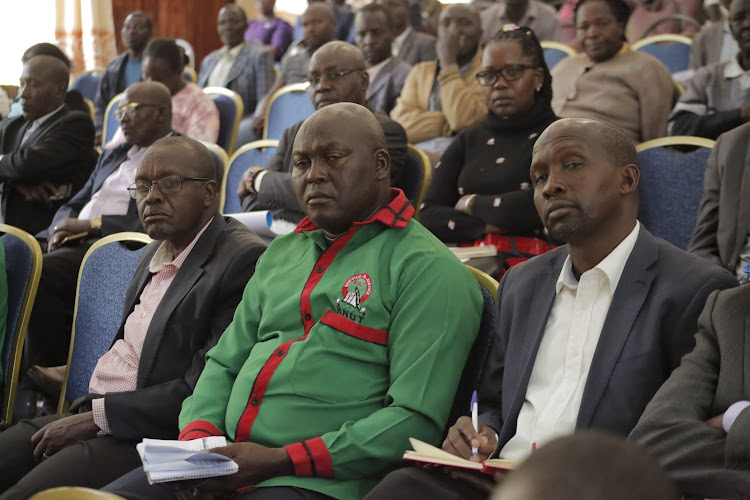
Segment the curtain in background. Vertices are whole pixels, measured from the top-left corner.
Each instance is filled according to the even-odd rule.
[[[71,72],[72,79],[84,71],[104,68],[117,55],[117,51],[111,0],[55,0],[55,13],[56,17],[55,32],[56,44],[70,57],[72,65]]]

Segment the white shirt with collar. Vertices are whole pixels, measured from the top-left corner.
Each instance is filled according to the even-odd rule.
[[[541,446],[554,438],[574,432],[590,367],[612,299],[627,261],[635,245],[641,224],[636,222],[634,229],[612,252],[593,268],[582,274],[578,281],[574,276],[570,256],[566,259],[556,284],[556,295],[537,354],[526,391],[525,400],[518,416],[516,433],[506,444],[500,452],[502,458],[523,459],[537,446]]]
[[[407,37],[412,30],[411,26],[407,26],[405,30],[399,35],[395,37],[392,43],[392,56],[397,57]]]
[[[393,57],[389,57],[377,64],[370,67],[365,70],[368,74],[370,83],[371,84],[382,69],[389,62],[393,59]]]
[[[207,81],[207,86],[224,87],[228,76],[235,60],[244,47],[244,42],[243,42],[230,49],[226,45],[220,49],[218,59],[216,64],[211,72]]]

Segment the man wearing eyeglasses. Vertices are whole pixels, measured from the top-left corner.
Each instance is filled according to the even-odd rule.
[[[401,187],[402,168],[406,160],[406,135],[404,129],[385,114],[373,110],[366,98],[369,81],[362,52],[357,47],[344,42],[334,41],[326,44],[316,51],[310,62],[308,73],[310,84],[309,92],[316,110],[335,103],[348,102],[363,105],[373,112],[384,131],[391,160],[390,178],[392,187]],[[237,194],[245,211],[270,210],[275,218],[272,229],[279,233],[291,232],[305,215],[294,194],[291,181],[292,163],[292,151],[295,138],[303,123],[301,121],[285,130],[275,154],[264,167],[254,165],[244,173],[237,190]]]
[[[133,183],[138,163],[146,151],[155,141],[172,133],[171,124],[171,97],[165,85],[153,82],[135,83],[125,91],[121,107],[116,111],[128,142],[103,153],[84,187],[67,203],[57,211],[49,228],[36,236],[41,240],[47,239],[47,252],[43,258],[42,275],[26,339],[26,366],[58,367],[66,363],[67,357],[78,271],[86,251],[98,238],[122,231],[143,231],[135,201],[131,200],[126,187]],[[31,378],[54,396],[62,379],[62,370],[50,371],[33,368]]]
[[[254,272],[256,261],[265,248],[261,240],[236,220],[218,215],[219,199],[214,160],[210,152],[198,142],[185,137],[166,137],[155,142],[141,158],[135,176],[135,182],[122,190],[128,198],[133,197],[145,231],[156,240],[145,248],[126,295],[123,318],[118,332],[101,332],[115,339],[108,352],[100,358],[90,379],[89,394],[73,402],[69,413],[22,421],[0,434],[0,496],[3,500],[28,498],[38,491],[57,486],[82,486],[98,488],[141,465],[134,445],[144,438],[177,439],[178,417],[183,400],[190,395],[203,368],[206,352],[214,346],[231,321],[244,289]]]

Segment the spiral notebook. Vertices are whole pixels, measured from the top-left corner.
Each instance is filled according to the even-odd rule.
[[[135,446],[144,465],[144,470],[150,484],[181,480],[215,477],[233,474],[238,471],[238,464],[231,459],[223,455],[201,451],[228,445],[224,436],[212,436],[188,441],[145,439]]]

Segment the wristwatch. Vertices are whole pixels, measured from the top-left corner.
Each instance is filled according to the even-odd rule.
[[[96,217],[98,218],[91,219],[90,224],[89,234],[99,234],[101,230],[102,226],[102,221],[101,217]]]
[[[266,169],[259,167],[251,167],[249,170],[250,174],[246,177],[245,182],[245,186],[247,190],[251,193],[256,193],[257,191],[254,184],[257,177],[260,173],[265,171]]]

